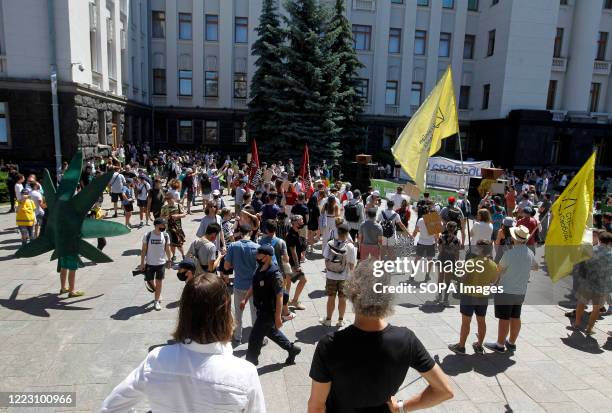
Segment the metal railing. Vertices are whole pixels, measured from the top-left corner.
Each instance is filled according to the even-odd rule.
[[[593,70],[594,74],[605,75],[609,75],[610,73],[610,62],[606,61],[596,60],[594,61]]]
[[[374,11],[376,8],[376,4],[375,0],[353,0],[353,9],[360,10]]]
[[[399,106],[397,105],[385,105],[385,114],[393,115],[397,115],[399,112]]]

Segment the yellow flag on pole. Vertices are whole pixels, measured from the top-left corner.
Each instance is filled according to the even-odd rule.
[[[582,167],[559,197],[553,204],[550,210],[551,218],[545,244],[545,260],[551,280],[555,282],[572,272],[574,265],[591,257],[592,253],[592,239],[583,241],[591,221],[594,196],[594,174],[596,154],[595,151]]]
[[[445,73],[408,123],[398,138],[391,150],[396,160],[415,182],[421,191],[425,191],[425,175],[429,156],[433,155],[440,150],[442,140],[459,132],[459,127],[451,69],[449,65]]]

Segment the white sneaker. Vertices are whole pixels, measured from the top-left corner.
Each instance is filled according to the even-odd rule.
[[[336,327],[343,327],[346,323],[347,322],[343,319],[338,319],[337,324],[336,322]]]
[[[161,305],[162,301],[162,297],[161,294],[158,300],[158,301]]]
[[[157,311],[160,311],[161,309],[161,305],[159,301],[156,301],[154,305],[154,309]]]
[[[324,317],[323,317],[319,319],[319,323],[324,326],[330,327],[331,325],[331,320]]]

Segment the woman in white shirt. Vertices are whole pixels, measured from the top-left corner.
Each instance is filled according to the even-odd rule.
[[[266,413],[266,408],[257,370],[253,364],[234,356],[231,344],[232,330],[231,296],[223,280],[213,274],[203,274],[186,282],[180,301],[178,324],[173,336],[178,343],[154,348],[139,366],[129,374],[127,378],[115,388],[103,403],[101,412],[132,412],[142,401],[147,401],[149,410],[158,413],[205,412],[237,412]]]
[[[473,226],[470,231],[470,245],[477,245],[478,241],[482,240],[490,242],[493,230],[493,226],[491,222],[491,216],[489,210],[485,209],[479,209],[476,217],[476,221],[473,222]]]

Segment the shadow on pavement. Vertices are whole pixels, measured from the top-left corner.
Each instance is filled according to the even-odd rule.
[[[439,363],[442,369],[450,376],[455,376],[472,371],[488,377],[493,377],[504,372],[516,362],[508,357],[508,355],[493,353],[488,353],[483,355],[479,354],[471,354],[461,355],[453,354],[445,356],[443,360]],[[436,361],[438,361],[438,356],[435,356]]]
[[[144,304],[140,306],[131,306],[120,309],[114,314],[109,317],[116,320],[127,320],[137,315],[144,314],[153,310],[154,306],[153,305],[153,301]]]
[[[272,364],[261,367],[257,369],[259,377],[260,376],[269,373],[281,370],[285,365],[285,363],[274,363],[276,364]]]
[[[16,250],[20,248],[21,246],[21,244],[17,244],[19,245],[10,245],[2,247],[0,247],[0,250],[8,250],[6,251],[12,250]]]
[[[0,244],[10,244],[17,243],[21,242],[21,239],[17,238],[18,239],[9,239],[0,241]]]
[[[18,228],[16,227],[11,227],[13,228],[8,228],[0,231],[0,235],[10,234],[12,233],[16,233],[16,232]]]
[[[69,298],[67,297],[60,298],[57,294],[45,293],[34,297],[30,297],[22,300],[17,299],[20,289],[23,284],[19,284],[13,291],[8,299],[0,299],[0,306],[4,307],[11,310],[20,311],[38,317],[50,317],[48,310],[89,310],[92,308],[75,306],[73,304],[91,300],[101,297],[103,294],[79,299],[72,301],[63,301]]]
[[[296,331],[296,336],[299,342],[307,344],[314,344],[318,342],[321,337],[330,332],[335,331],[331,328],[320,325],[313,325],[315,326],[310,326],[300,331]]]
[[[327,293],[323,290],[315,290],[308,293],[308,297],[312,299],[316,299],[326,297]]]
[[[123,251],[122,256],[139,256],[141,253],[141,249],[130,249]]]
[[[560,338],[563,343],[567,346],[577,350],[592,354],[600,354],[604,352],[599,346],[598,342],[594,338],[590,336],[585,336],[578,331],[573,331],[572,334],[565,337]]]

